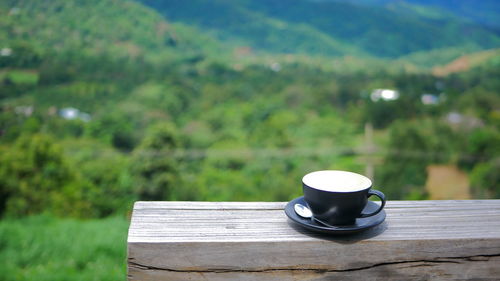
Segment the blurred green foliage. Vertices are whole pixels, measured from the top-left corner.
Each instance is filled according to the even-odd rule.
[[[176,149],[180,147],[177,130],[172,124],[167,123],[165,124],[159,124],[152,128],[134,152],[131,162],[131,173],[135,180],[135,189],[138,196],[144,200],[166,200],[170,199],[174,196],[176,187],[182,186],[179,177],[179,161],[176,161],[174,153]]]
[[[13,54],[0,57],[0,151],[0,171],[1,215],[6,217],[49,212],[59,216],[104,217],[117,213],[125,214],[135,200],[207,200],[286,201],[301,194],[300,179],[307,172],[320,169],[343,169],[363,173],[368,156],[377,162],[375,183],[393,199],[425,198],[426,166],[438,163],[458,165],[470,175],[474,195],[494,198],[498,193],[498,179],[495,175],[499,150],[499,55],[495,50],[469,70],[440,77],[427,72],[406,71],[368,59],[354,69],[347,66],[360,62],[346,58],[338,68],[321,67],[329,63],[328,57],[318,64],[284,60],[240,65],[224,52],[235,46],[223,46],[191,27],[169,23],[153,10],[132,1],[51,2],[45,5],[34,1],[7,1],[0,4],[2,30],[0,35]],[[364,123],[374,124],[376,135],[383,139],[374,155],[365,155]],[[371,99],[374,89],[393,89],[400,93],[399,99],[391,101]],[[275,3],[266,7],[259,1],[243,4],[242,13],[255,6],[263,14],[271,13]],[[438,100],[437,104],[423,104],[422,94],[432,94]],[[449,50],[452,58],[462,48],[456,47],[431,53],[437,56]],[[289,12],[280,15],[282,21],[296,20]],[[63,117],[63,110],[70,109],[77,116]],[[222,1],[216,5],[233,8],[237,5]],[[36,24],[31,18],[44,15]],[[461,119],[451,121],[450,114]]]
[[[451,156],[459,150],[456,140],[460,134],[455,132],[446,124],[440,120],[426,119],[421,120],[403,121],[395,121],[389,129],[389,149],[384,161],[384,167],[379,170],[379,177],[376,177],[379,181],[388,197],[393,198],[424,199],[426,191],[422,188],[425,184],[427,177],[426,167],[431,164],[444,164],[452,162]]]
[[[126,279],[126,242],[128,223],[126,219],[117,217],[95,220],[56,219],[46,215],[40,215],[19,219],[4,219],[0,221],[0,267],[1,279],[5,281],[13,281],[36,280],[42,281],[85,280],[99,280],[106,281]]]
[[[300,194],[300,177],[310,171],[320,169],[341,169],[364,172],[363,126],[367,121],[375,125],[377,134],[386,135],[387,142],[382,144],[379,154],[373,156],[382,161],[376,168],[376,182],[392,199],[425,198],[426,166],[438,163],[457,164],[471,174],[474,189],[480,197],[496,196],[498,180],[494,175],[498,153],[498,101],[495,66],[482,66],[465,73],[441,78],[426,74],[392,74],[388,72],[339,74],[299,65],[284,65],[279,73],[258,65],[238,71],[220,64],[197,65],[190,65],[190,75],[156,70],[132,87],[122,85],[123,78],[96,85],[107,73],[92,72],[93,78],[72,77],[66,84],[82,88],[73,92],[67,86],[64,99],[51,90],[62,86],[57,82],[38,83],[18,98],[8,99],[0,114],[2,127],[2,161],[0,165],[4,216],[17,216],[47,211],[57,214],[81,217],[98,217],[125,212],[134,200],[244,200],[286,201]],[[89,120],[64,120],[55,109],[78,104],[93,117]],[[370,90],[387,84],[400,92],[401,97],[396,101],[370,100]],[[434,105],[421,104],[421,94],[438,93],[441,103]],[[27,116],[15,111],[27,103],[36,105],[33,114]],[[464,119],[456,124],[447,119],[454,111]],[[50,72],[50,69],[37,69],[38,73]],[[101,88],[104,94],[91,94]],[[42,160],[36,160],[34,155],[42,155]]]
[[[2,213],[15,216],[27,215],[41,212],[46,210],[61,215],[83,216],[93,211],[88,203],[88,199],[92,193],[92,187],[84,180],[67,164],[59,147],[55,145],[50,137],[35,134],[30,136],[22,136],[9,148],[2,148],[0,167],[0,192],[5,196],[2,196]]]

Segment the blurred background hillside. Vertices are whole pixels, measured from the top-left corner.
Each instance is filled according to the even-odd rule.
[[[369,175],[390,200],[500,198],[500,4],[496,0],[239,0],[84,0],[22,1],[0,0],[0,260],[1,280],[125,280],[125,244],[129,213],[135,200],[286,201],[301,195],[301,177],[312,170],[341,169]]]

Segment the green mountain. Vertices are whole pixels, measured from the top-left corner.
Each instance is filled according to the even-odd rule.
[[[157,12],[134,1],[120,0],[60,0],[46,1],[28,0],[22,1],[0,0],[0,98],[2,105],[10,108],[19,104],[34,104],[40,108],[57,107],[76,107],[86,112],[95,112],[97,108],[112,106],[134,87],[148,80],[166,76],[173,72],[180,72],[184,75],[200,63],[209,64],[212,58],[222,60],[227,49],[217,41],[194,28],[180,23],[172,23],[167,21]]]
[[[166,61],[195,62],[207,59],[230,60],[234,63],[239,51],[255,54],[253,62],[261,63],[278,54],[294,54],[306,57],[311,55],[320,58],[349,55],[365,59],[369,57],[409,59],[409,62],[425,66],[446,63],[464,54],[500,46],[499,36],[486,28],[462,21],[455,15],[439,13],[435,16],[420,9],[394,10],[387,6],[370,6],[332,1],[282,0],[256,0],[252,1],[234,0],[193,0],[187,1],[165,0],[156,1],[142,0],[149,8],[136,1],[128,0],[115,1],[111,0],[68,1],[0,0],[0,48],[12,49],[14,54],[8,58],[2,57],[0,61],[20,59],[17,65],[28,66],[36,62],[38,56],[52,54],[69,59],[80,56],[103,57],[112,59],[141,60],[156,64]],[[429,50],[438,61],[425,59]]]
[[[479,1],[463,0],[331,0],[329,1],[345,2],[349,3],[376,6],[384,6],[390,9],[395,9],[402,11],[406,9],[410,9],[414,11],[421,12],[429,16],[435,16],[437,11],[439,13],[445,12],[484,25],[499,28],[500,24],[499,20],[500,14],[500,6],[498,0],[483,0]]]
[[[181,24],[171,24],[156,12],[136,2],[128,1],[98,0],[78,1],[74,0],[66,1],[45,1],[27,0],[23,1],[3,0],[0,4],[0,48],[7,48],[14,49],[12,57],[28,49],[33,52],[44,54],[48,53],[57,54],[72,52],[77,52],[76,56],[93,56],[100,55],[115,58],[135,58],[153,61],[157,60],[199,55],[220,49],[220,45],[216,41],[196,30]]]
[[[454,47],[471,46],[475,49],[486,49],[500,46],[500,37],[487,28],[454,18],[426,18],[417,13],[401,13],[384,7],[360,5],[330,1],[280,0],[255,0],[251,1],[241,0],[195,0],[189,1],[167,0],[142,0],[142,2],[158,10],[169,20],[196,26],[214,35],[222,41],[246,45],[258,50],[281,53],[304,53],[316,55],[325,55],[368,54],[373,56],[393,58],[417,52]]]
[[[310,25],[302,23],[294,23],[280,18],[267,15],[260,10],[255,9],[241,1],[209,1],[203,0],[181,1],[146,1],[142,2],[156,9],[162,13],[170,20],[196,26],[210,33],[219,39],[233,46],[249,46],[257,50],[275,53],[302,53],[332,55],[357,54],[363,53],[361,50],[336,39],[324,32]]]

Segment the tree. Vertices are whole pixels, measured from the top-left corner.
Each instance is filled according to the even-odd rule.
[[[145,138],[134,152],[131,167],[131,173],[134,179],[135,185],[135,192],[141,200],[169,200],[173,193],[173,189],[177,188],[180,184],[180,178],[178,168],[178,164],[175,157],[175,150],[181,147],[178,134],[177,129],[172,123],[161,123],[151,127]]]
[[[80,178],[67,162],[60,149],[49,136],[37,134],[36,135],[20,137],[9,149],[2,147],[0,155],[0,192],[2,199],[0,203],[0,213],[11,216],[17,216],[33,214],[47,211],[55,214],[64,216],[68,215],[72,216],[85,217],[90,215],[92,211],[91,203],[88,199],[94,188],[91,184]]]
[[[496,158],[488,162],[480,163],[475,166],[471,173],[471,180],[472,192],[475,198],[500,198],[500,173],[497,172],[500,170],[500,158]]]
[[[105,115],[100,118],[89,123],[87,127],[87,133],[91,136],[103,140],[105,143],[110,144],[119,149],[123,150],[128,151],[132,150],[135,145],[135,140],[134,140],[132,124],[128,120],[126,116],[122,113],[117,111],[110,114]]]
[[[97,140],[87,139],[73,139],[62,144],[68,161],[78,168],[79,175],[95,187],[89,199],[92,205],[93,216],[100,217],[104,217],[113,214],[123,214],[128,212],[135,198],[132,188],[132,182],[130,174],[128,170],[130,159],[128,154],[121,153],[112,147],[102,143]]]
[[[389,129],[389,149],[385,157],[384,162],[380,169],[378,180],[386,194],[390,199],[406,199],[411,193],[412,197],[424,196],[425,192],[423,189],[427,176],[426,167],[430,164],[447,163],[451,161],[451,157],[457,146],[455,134],[448,125],[433,119],[425,119],[414,121],[396,121]]]

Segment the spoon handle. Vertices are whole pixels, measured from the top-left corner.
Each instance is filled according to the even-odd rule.
[[[339,227],[334,226],[324,222],[318,219],[313,216],[311,218],[312,220],[321,224],[327,227],[331,228],[338,229]]]

